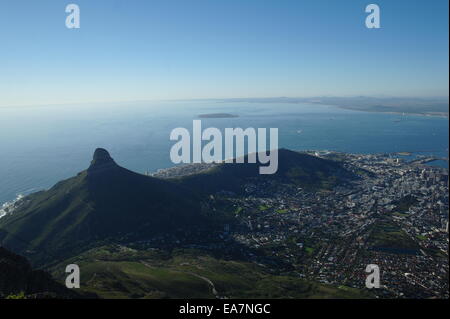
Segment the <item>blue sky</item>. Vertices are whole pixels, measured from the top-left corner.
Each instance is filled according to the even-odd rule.
[[[295,97],[328,95],[337,96],[369,95],[378,96],[448,96],[448,0],[389,1],[334,0],[179,0],[69,0],[0,0],[0,106],[136,100],[288,96]],[[76,30],[65,28],[65,6],[70,3],[79,4],[81,11],[81,28]],[[364,23],[366,16],[365,5],[376,2],[381,8],[381,29],[367,29]]]

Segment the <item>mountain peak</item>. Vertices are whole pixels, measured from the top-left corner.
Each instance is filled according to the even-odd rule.
[[[93,158],[94,162],[95,160],[108,159],[112,159],[109,153],[106,149],[101,148],[97,148],[94,153]]]
[[[104,169],[117,166],[116,165],[116,164],[112,158],[107,150],[102,148],[97,148],[94,153],[93,158],[91,162],[91,164],[88,170],[90,172],[95,171],[100,169]]]

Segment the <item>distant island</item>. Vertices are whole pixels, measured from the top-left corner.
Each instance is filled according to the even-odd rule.
[[[200,118],[236,118],[240,116],[236,115],[227,113],[209,113],[207,114],[201,114],[197,116]]]

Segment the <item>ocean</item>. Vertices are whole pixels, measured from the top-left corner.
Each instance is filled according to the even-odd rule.
[[[227,127],[279,128],[279,146],[295,150],[330,150],[357,153],[384,153],[403,152],[448,157],[448,137],[449,123],[447,118],[413,115],[374,113],[347,110],[336,107],[313,104],[259,103],[208,101],[192,101],[122,103],[0,108],[0,204],[13,200],[19,195],[47,189],[59,181],[70,177],[87,168],[97,147],[106,148],[119,165],[140,173],[173,166],[169,154],[170,148],[176,142],[168,140],[171,130],[177,127],[184,127],[192,131],[192,122],[199,114],[212,113],[227,113],[239,115],[234,118],[202,118],[202,128],[216,127],[222,130]],[[448,162],[438,160],[435,164],[448,167]]]

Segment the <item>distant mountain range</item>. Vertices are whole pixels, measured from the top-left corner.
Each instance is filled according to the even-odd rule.
[[[449,97],[432,97],[426,98],[404,97],[372,97],[366,96],[344,97],[320,96],[318,97],[301,97],[297,98],[293,97],[254,98],[241,98],[227,99],[224,101],[231,102],[270,103],[305,103],[327,105],[332,105],[347,109],[370,112],[400,113],[430,115],[443,116],[448,116],[449,112]]]

